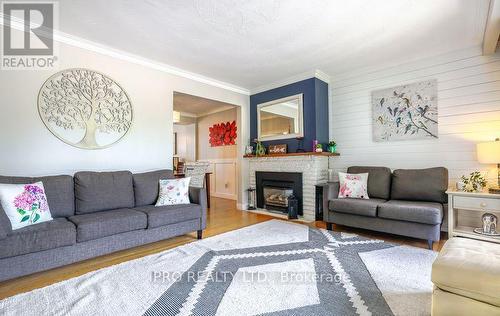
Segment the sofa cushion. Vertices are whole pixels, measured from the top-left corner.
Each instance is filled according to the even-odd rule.
[[[61,247],[66,246],[70,246],[76,243],[76,232],[75,225],[64,218],[57,218],[53,220],[25,227],[14,231],[4,239],[0,241],[0,258],[5,258],[35,252]]]
[[[144,213],[129,209],[116,209],[88,214],[76,215],[68,219],[76,225],[77,235],[77,242],[82,242],[122,233],[147,228],[147,217]]]
[[[446,191],[448,188],[448,170],[443,167],[436,167],[438,168],[418,169],[409,170],[402,169],[398,169],[393,172],[391,192],[391,199],[396,200],[425,201],[442,203],[446,203],[447,199]]]
[[[353,166],[348,168],[347,172],[356,174],[363,173],[368,173],[368,194],[370,198],[376,198],[388,200],[390,196],[391,180],[391,170],[386,167],[357,166]]]
[[[76,214],[83,214],[115,209],[126,208],[131,208],[135,206],[134,197],[133,181],[131,172],[127,171],[119,171],[115,172],[79,172],[74,175],[75,187]]]
[[[12,227],[9,219],[2,207],[0,203],[0,240],[6,238],[12,231]]]
[[[465,238],[458,238],[454,237],[447,241],[434,262],[432,268],[432,274],[431,278],[434,285],[444,290],[455,294],[491,304],[495,306],[500,306],[500,247],[498,244]]]
[[[15,184],[27,184],[41,181],[43,183],[48,202],[51,212],[52,217],[66,217],[74,215],[75,211],[74,190],[74,186],[73,177],[66,175],[60,175],[58,176],[34,177],[33,178],[27,177],[12,177],[0,176],[0,183]]]
[[[382,199],[375,199],[377,198],[367,199],[344,198],[340,199],[333,199],[329,201],[329,210],[336,212],[365,216],[373,217],[377,217],[377,207],[381,204],[385,203],[386,201]]]
[[[185,204],[181,205],[157,206],[152,205],[148,206],[137,207],[134,209],[140,211],[147,214],[148,222],[148,228],[153,228],[181,222],[194,219],[201,218],[202,214],[202,209],[200,205],[196,204]]]
[[[41,181],[44,186],[51,213],[53,217],[68,217],[75,214],[75,207],[74,184],[73,177],[66,175],[61,175],[59,176],[55,176],[37,177],[33,178],[34,182]]]
[[[170,179],[174,178],[172,170],[168,170],[160,170],[149,172],[143,173],[133,174],[133,183],[135,198],[135,206],[139,206],[150,205],[155,204],[158,198],[159,190],[159,180],[164,179]]]
[[[431,202],[411,201],[391,200],[379,206],[378,217],[389,219],[400,220],[404,221],[435,225],[437,224],[441,224],[443,216],[443,211],[442,204]]]

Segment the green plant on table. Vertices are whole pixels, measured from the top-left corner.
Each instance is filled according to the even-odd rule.
[[[468,177],[464,176],[461,177],[461,181],[463,182],[464,186],[464,191],[469,192],[478,192],[480,191],[486,186],[487,182],[483,175],[478,171],[476,171],[471,173]]]

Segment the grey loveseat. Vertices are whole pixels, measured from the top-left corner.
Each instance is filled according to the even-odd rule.
[[[132,247],[196,231],[199,240],[202,236],[202,231],[206,226],[206,194],[204,189],[190,187],[190,198],[191,204],[159,207],[154,206],[158,195],[160,179],[174,178],[171,170],[159,170],[135,175],[128,171],[106,172],[78,172],[73,177],[65,175],[33,178],[0,176],[0,183],[11,183],[22,184],[43,181],[53,220],[18,229],[13,231],[5,212],[0,208],[0,281],[45,270]]]
[[[348,168],[347,173],[368,173],[368,194],[371,199],[338,199],[339,182],[334,182],[323,185],[323,200],[324,220],[327,224],[327,229],[332,230],[332,223],[336,224],[401,235],[427,240],[430,250],[434,241],[439,241],[443,215],[447,208],[447,197],[445,192],[448,187],[448,170],[442,167],[435,168],[407,170],[399,169],[391,173],[391,169],[384,167],[367,167],[357,166]]]

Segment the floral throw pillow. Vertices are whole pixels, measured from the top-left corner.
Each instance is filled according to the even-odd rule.
[[[52,218],[42,182],[39,182],[31,184],[0,184],[0,201],[3,208],[10,221],[13,230],[19,229],[24,227],[43,222],[52,220]]]
[[[369,199],[367,189],[368,173],[356,174],[351,174],[339,172],[339,179],[340,185],[338,198],[356,198]]]
[[[159,180],[159,196],[155,206],[175,205],[182,204],[190,204],[189,195],[189,187],[190,177],[185,177],[187,178]]]

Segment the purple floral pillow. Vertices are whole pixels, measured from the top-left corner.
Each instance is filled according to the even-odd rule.
[[[39,182],[31,184],[0,184],[0,202],[4,210],[10,221],[13,230],[39,223],[52,220],[52,218],[42,182]]]

